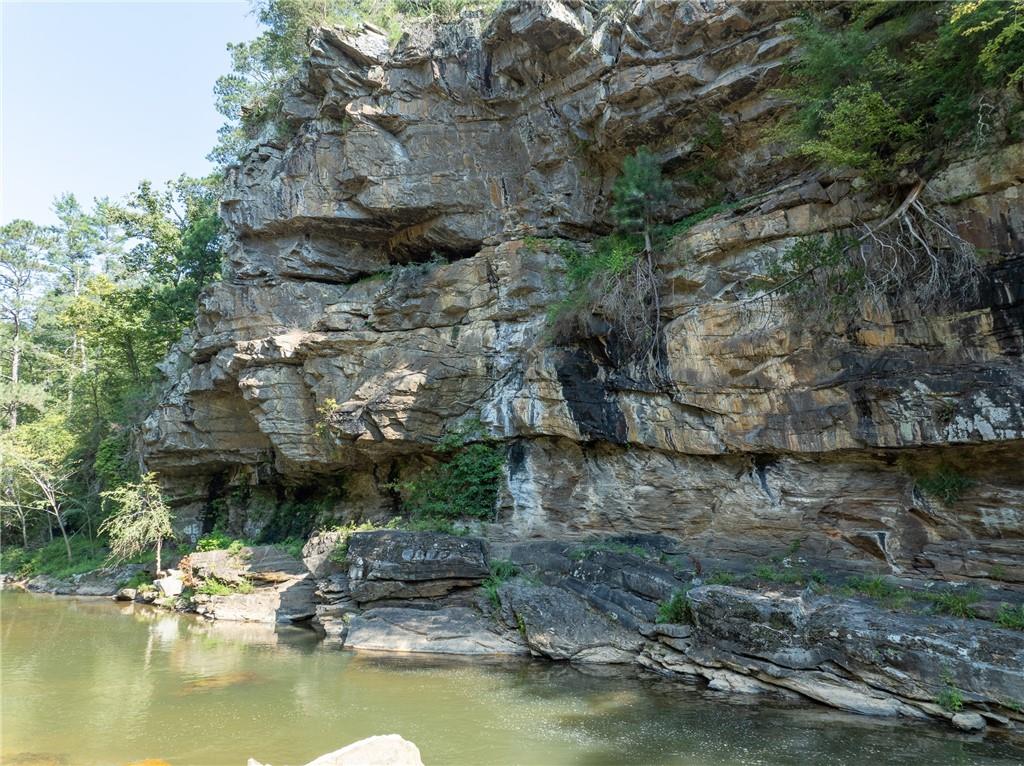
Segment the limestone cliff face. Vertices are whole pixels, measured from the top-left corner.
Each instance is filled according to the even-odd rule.
[[[646,2],[621,23],[597,18],[581,2],[542,1],[507,5],[485,28],[473,18],[440,32],[415,31],[392,52],[371,28],[356,36],[323,29],[314,36],[310,61],[285,102],[294,137],[259,145],[235,172],[221,211],[232,237],[226,279],[205,294],[195,328],[167,362],[168,394],[145,425],[147,462],[173,481],[185,519],[197,526],[210,499],[232,486],[316,489],[346,477],[339,517],[384,517],[396,501],[382,485],[418,470],[447,426],[477,416],[508,444],[507,477],[490,537],[580,537],[599,532],[665,534],[698,557],[743,560],[773,554],[802,539],[801,555],[824,567],[948,578],[983,578],[1024,586],[1024,144],[1006,145],[954,162],[931,180],[924,192],[987,257],[981,298],[961,313],[927,317],[906,304],[871,307],[852,327],[811,327],[781,300],[757,300],[749,279],[795,238],[883,219],[894,203],[864,194],[848,178],[802,167],[764,137],[783,106],[775,94],[794,44],[783,28],[793,7],[786,3]],[[550,340],[544,315],[557,296],[558,255],[527,237],[588,239],[609,230],[608,196],[623,155],[646,143],[678,179],[703,156],[701,137],[712,117],[721,121],[717,193],[741,202],[678,236],[658,265],[665,296],[662,365],[655,371],[630,366],[596,321],[589,336],[561,345]],[[963,498],[947,506],[917,491],[913,476],[949,465],[973,480]],[[681,181],[671,214],[681,218],[716,201]],[[233,524],[259,526],[259,512],[235,503]]]

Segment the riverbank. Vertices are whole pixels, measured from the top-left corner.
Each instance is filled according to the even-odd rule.
[[[139,566],[90,573],[62,583],[37,578],[24,584],[29,590],[111,596],[196,613],[209,619],[312,626],[329,645],[352,650],[505,658],[531,656],[580,665],[634,665],[657,674],[732,695],[811,701],[848,712],[942,722],[965,731],[993,731],[1020,737],[1024,727],[1024,633],[1009,619],[1020,611],[1020,593],[974,586],[936,588],[912,580],[844,578],[808,568],[796,549],[750,572],[734,572],[689,561],[670,539],[653,536],[608,538],[587,543],[551,541],[498,544],[478,538],[435,533],[380,530],[353,533],[330,532],[315,536],[303,547],[301,559],[276,546],[242,546],[190,554],[166,577],[126,589],[124,579],[138,579]]]

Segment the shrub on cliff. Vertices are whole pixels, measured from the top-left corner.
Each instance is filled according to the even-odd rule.
[[[392,485],[403,494],[404,509],[416,520],[453,520],[467,518],[488,520],[492,518],[505,460],[505,449],[486,432],[478,420],[460,426],[444,436],[434,449],[441,461],[423,471],[414,480]]]
[[[880,185],[897,185],[936,168],[948,144],[972,132],[975,143],[985,140],[995,132],[994,120],[1006,122],[1009,115],[999,113],[1006,101],[999,91],[1024,83],[1024,0],[971,0],[959,3],[906,3],[878,2],[847,5],[822,18],[807,17],[794,28],[801,47],[791,69],[793,85],[786,93],[797,107],[779,132],[799,152],[831,167],[848,167],[862,172],[867,180]]]
[[[569,337],[588,315],[597,314],[606,320],[637,359],[656,355],[661,310],[655,261],[666,240],[667,229],[658,223],[671,192],[671,183],[662,176],[661,165],[646,147],[642,147],[624,159],[622,173],[613,185],[612,210],[617,229],[610,235],[598,238],[586,249],[563,243],[556,247],[565,260],[566,296],[551,308],[548,317],[556,336]]]

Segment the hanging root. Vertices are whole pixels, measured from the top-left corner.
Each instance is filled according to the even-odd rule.
[[[655,364],[660,354],[661,304],[653,253],[647,249],[638,253],[631,268],[619,274],[610,277],[602,284],[597,286],[592,298],[593,310],[605,318],[618,336],[619,346],[625,350],[629,361],[636,363],[645,362]]]
[[[849,254],[864,274],[864,296],[878,304],[887,296],[897,295],[909,302],[916,303],[922,311],[933,312],[950,310],[976,301],[983,275],[974,247],[957,233],[956,226],[935,208],[931,208],[922,201],[920,183],[895,212],[873,229],[866,226]]]

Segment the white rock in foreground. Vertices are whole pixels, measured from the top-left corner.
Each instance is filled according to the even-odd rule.
[[[356,742],[336,751],[323,755],[305,766],[424,766],[418,748],[412,743],[395,734],[370,737]],[[250,758],[246,766],[270,766]]]

